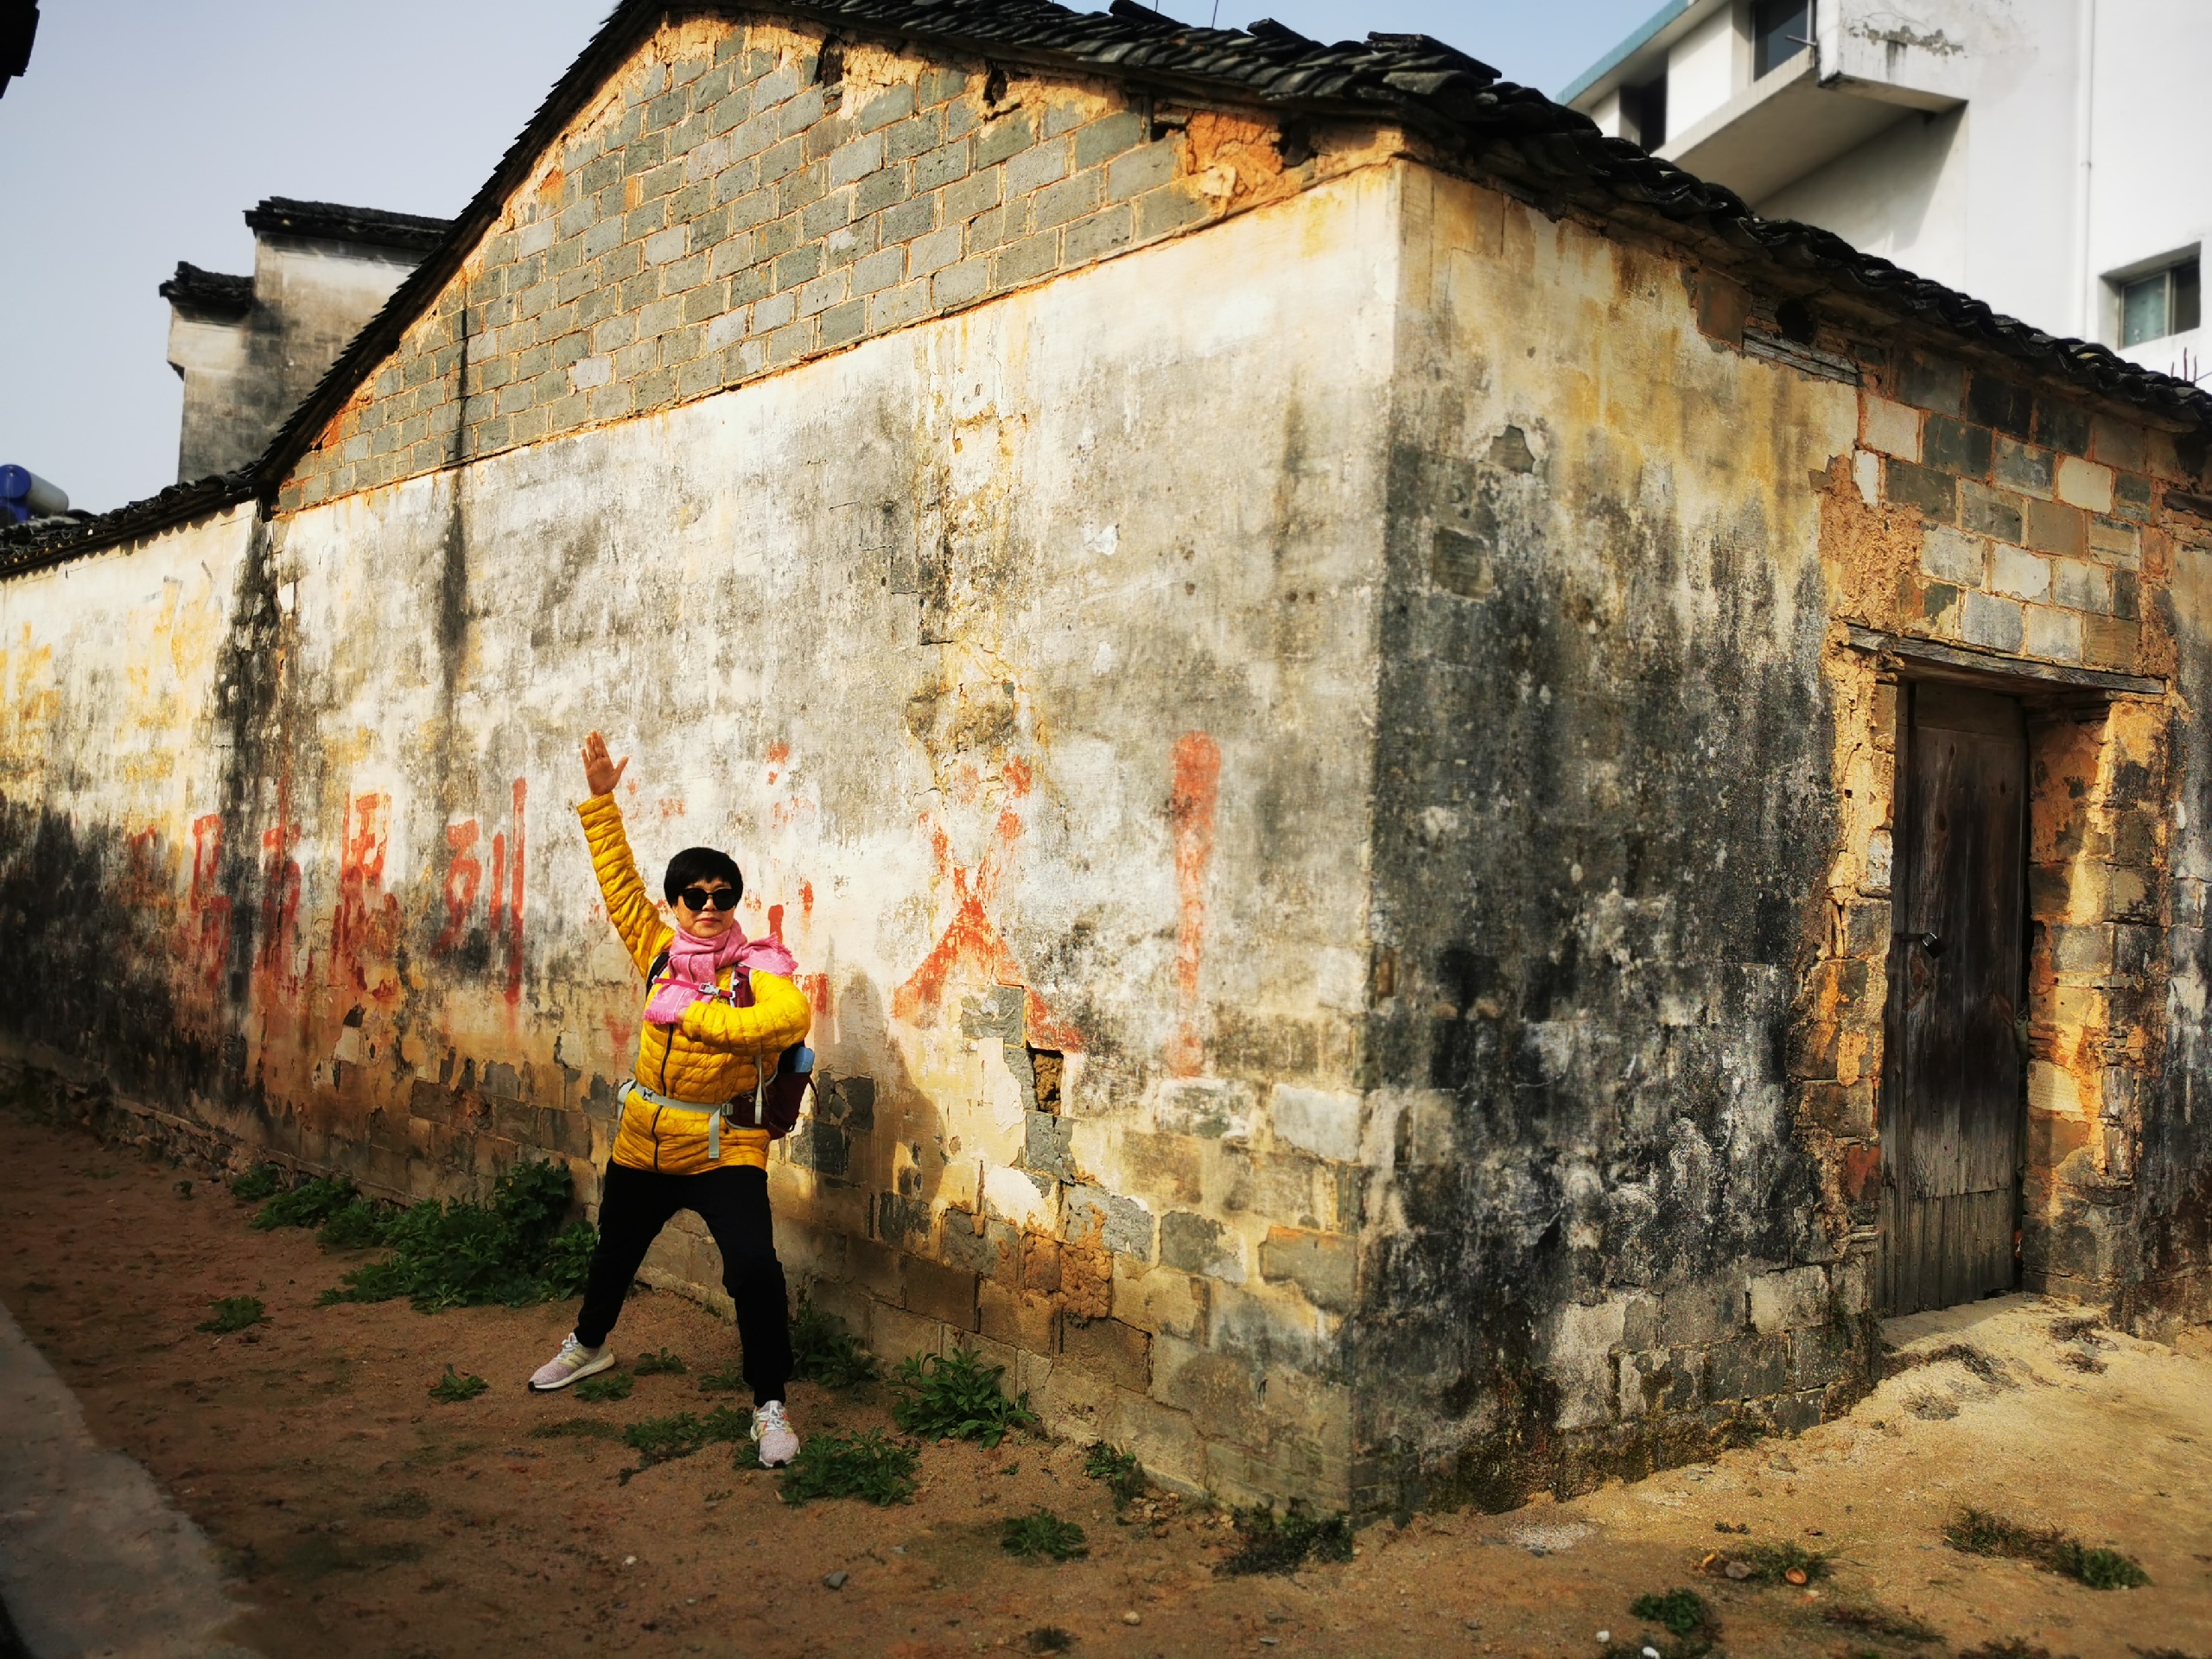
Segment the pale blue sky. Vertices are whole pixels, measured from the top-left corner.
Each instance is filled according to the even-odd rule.
[[[610,8],[610,0],[47,0],[29,72],[0,99],[0,462],[19,462],[62,485],[75,505],[99,512],[174,482],[181,385],[165,361],[168,306],[155,291],[181,258],[219,271],[251,270],[251,238],[240,214],[264,195],[287,195],[445,216],[459,211]],[[1497,66],[1509,78],[1554,92],[1641,20],[1656,0],[1221,0],[1220,23],[1239,27],[1263,14],[1323,40],[1383,30],[1430,33]],[[1168,0],[1166,11],[1204,23],[1213,0]]]

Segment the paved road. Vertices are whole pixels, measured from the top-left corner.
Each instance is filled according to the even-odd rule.
[[[251,1650],[225,1638],[223,1629],[243,1610],[226,1593],[213,1550],[202,1533],[135,1460],[94,1440],[73,1395],[3,1306],[0,1310],[0,1659],[19,1651],[38,1659],[253,1659]],[[19,1649],[9,1647],[10,1622]]]

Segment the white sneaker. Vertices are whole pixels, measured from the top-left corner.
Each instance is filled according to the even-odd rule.
[[[800,1441],[789,1421],[782,1401],[771,1401],[755,1408],[751,1433],[758,1446],[759,1463],[765,1467],[779,1467],[791,1463],[799,1451]]]
[[[534,1372],[528,1385],[532,1391],[547,1392],[561,1389],[582,1379],[612,1368],[616,1362],[610,1344],[604,1344],[596,1349],[586,1348],[573,1333],[566,1337],[554,1358]]]

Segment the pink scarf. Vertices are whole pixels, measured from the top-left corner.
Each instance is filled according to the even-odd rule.
[[[715,940],[698,939],[678,926],[669,946],[668,977],[656,988],[645,1012],[647,1021],[673,1027],[694,1001],[716,995],[719,972],[734,965],[739,969],[732,983],[733,1000],[737,1007],[751,1006],[752,998],[747,976],[756,968],[788,978],[795,973],[797,961],[781,942],[770,936],[749,942],[734,918],[730,929]]]

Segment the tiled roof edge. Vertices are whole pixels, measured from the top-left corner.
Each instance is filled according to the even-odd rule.
[[[270,197],[245,213],[246,225],[258,233],[275,233],[426,252],[442,245],[454,222],[444,219],[330,203]]]
[[[255,499],[256,491],[249,470],[243,470],[168,486],[157,493],[102,514],[79,518],[48,518],[0,529],[0,579],[68,561],[175,526],[193,518]]]
[[[181,260],[173,276],[158,285],[158,296],[179,305],[232,320],[245,315],[254,300],[253,277],[210,271]]]

